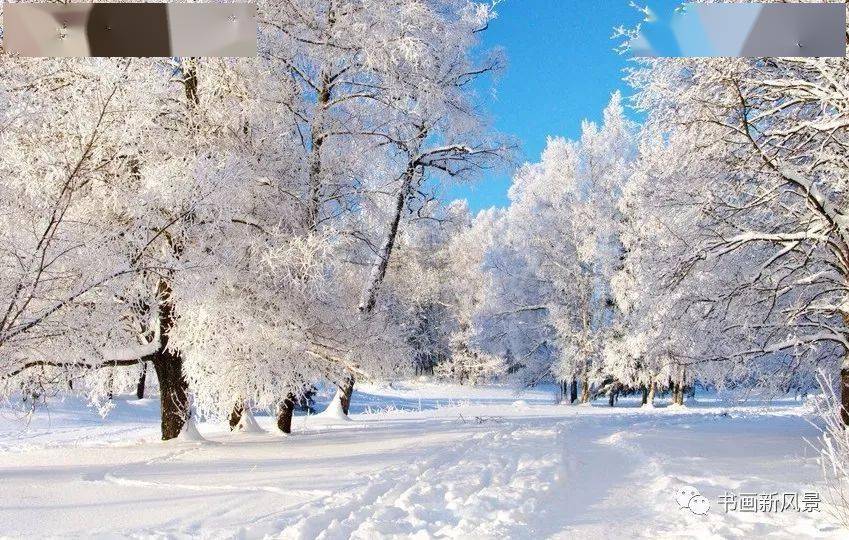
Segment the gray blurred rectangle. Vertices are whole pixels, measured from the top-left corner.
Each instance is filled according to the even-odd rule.
[[[652,17],[641,27],[639,35],[630,43],[634,56],[673,57],[846,57],[846,3],[747,3],[733,4],[711,3],[688,3],[680,7],[668,18]]]
[[[255,4],[246,3],[171,4],[161,3],[77,3],[73,4],[13,3],[3,2],[5,24],[3,29],[4,49],[8,52],[29,57],[173,57],[249,57],[256,56],[257,45]]]

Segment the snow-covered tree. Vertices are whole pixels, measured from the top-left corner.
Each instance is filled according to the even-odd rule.
[[[845,64],[839,61],[815,59],[728,59],[720,60],[654,61],[633,73],[632,80],[640,90],[638,104],[650,112],[649,122],[665,134],[680,130],[674,142],[692,156],[674,163],[681,172],[666,198],[692,217],[673,230],[690,229],[682,241],[689,244],[689,253],[681,253],[676,270],[682,294],[719,341],[715,350],[694,355],[693,362],[725,362],[720,375],[738,380],[744,375],[728,366],[747,365],[746,376],[778,389],[807,382],[814,364],[838,362],[845,350],[846,226],[841,209],[845,204],[843,103],[846,96],[831,82],[845,78]],[[698,159],[698,174],[688,173],[688,160]]]
[[[527,165],[520,169],[510,190],[511,206],[496,218],[502,231],[493,243],[488,262],[496,286],[483,315],[488,321],[481,325],[491,338],[500,337],[500,354],[509,349],[520,366],[524,384],[532,384],[553,376],[562,381],[582,380],[583,390],[582,401],[588,401],[590,385],[610,375],[603,365],[603,353],[617,339],[615,332],[618,314],[611,289],[611,281],[621,262],[622,250],[619,236],[623,225],[618,203],[634,151],[634,128],[624,116],[620,95],[616,93],[605,110],[601,126],[585,121],[580,140],[550,139],[539,164]]]
[[[634,282],[645,307],[651,303],[650,296],[661,299],[661,310],[637,310],[655,320],[645,326],[662,339],[648,339],[657,344],[665,341],[669,365],[717,384],[758,386],[781,390],[811,386],[817,367],[833,370],[842,363],[844,410],[849,403],[849,371],[845,368],[847,253],[845,158],[846,130],[846,91],[838,81],[845,80],[847,67],[841,59],[801,58],[727,58],[719,59],[654,59],[641,61],[628,77],[637,90],[636,105],[647,113],[647,139],[653,139],[641,158],[646,173],[632,207],[649,242],[635,249]]]
[[[482,115],[476,108],[474,95],[469,88],[472,81],[498,68],[501,63],[497,56],[480,58],[474,52],[480,33],[494,16],[492,6],[457,0],[408,3],[392,18],[399,36],[397,42],[403,49],[383,60],[393,68],[381,72],[388,85],[386,116],[370,135],[387,159],[366,186],[370,195],[364,203],[363,211],[372,225],[370,236],[374,252],[368,256],[370,269],[364,280],[357,308],[363,318],[371,318],[380,307],[378,300],[404,218],[427,210],[425,186],[433,182],[466,180],[495,165],[506,155],[504,143],[490,136]],[[353,373],[343,384],[343,393],[349,399],[355,378]]]
[[[138,240],[146,225],[139,215],[146,189],[138,174],[140,162],[132,152],[148,139],[156,113],[155,91],[167,80],[167,72],[152,70],[144,61],[87,61],[18,59],[4,56],[0,64],[0,95],[4,105],[0,111],[0,221],[0,312],[0,381],[5,395],[18,389],[40,393],[63,388],[86,375],[86,384],[75,385],[97,402],[112,392],[105,383],[130,384],[139,372],[117,381],[109,366],[135,364],[156,349],[131,321],[138,277],[145,272],[168,271],[168,262],[152,260],[152,246]]]

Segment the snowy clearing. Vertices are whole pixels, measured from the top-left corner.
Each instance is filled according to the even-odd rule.
[[[273,417],[256,417],[264,433],[229,433],[222,424],[200,424],[206,442],[158,441],[158,401],[121,399],[106,421],[72,400],[35,416],[27,429],[6,409],[0,435],[0,533],[11,537],[78,536],[156,538],[208,537],[353,538],[474,538],[681,537],[704,538],[757,537],[846,537],[825,512],[727,513],[716,503],[722,492],[824,492],[815,452],[804,440],[815,440],[818,431],[803,418],[804,407],[793,401],[731,407],[703,400],[684,408],[641,409],[627,399],[616,407],[555,405],[553,391],[535,390],[517,396],[512,389],[496,387],[478,389],[412,383],[385,387],[363,385],[355,396],[351,420],[297,416],[292,436],[284,437],[273,430]],[[674,490],[687,485],[697,488],[712,504],[707,516],[696,515],[674,502]]]

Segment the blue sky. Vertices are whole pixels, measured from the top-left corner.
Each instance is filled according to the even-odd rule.
[[[483,36],[483,47],[503,47],[509,64],[496,83],[494,95],[488,82],[479,89],[484,106],[491,116],[496,130],[517,138],[522,145],[520,161],[537,161],[549,135],[573,138],[579,135],[582,119],[598,120],[612,92],[618,88],[628,95],[627,87],[622,81],[622,71],[628,60],[612,50],[617,43],[610,39],[614,27],[623,24],[630,26],[641,20],[641,15],[628,5],[628,0],[505,0],[498,7],[498,17]],[[496,206],[506,206],[510,175],[506,173],[489,175],[472,186],[452,186],[447,194],[450,199],[465,198],[473,210]],[[673,0],[647,0],[655,11],[671,11],[680,3]]]

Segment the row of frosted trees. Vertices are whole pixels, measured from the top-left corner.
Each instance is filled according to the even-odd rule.
[[[846,365],[849,267],[849,232],[846,149],[849,142],[849,93],[843,83],[849,76],[843,59],[658,59],[635,63],[627,74],[635,93],[631,104],[646,116],[641,126],[627,120],[619,94],[614,95],[599,124],[585,122],[579,140],[550,139],[539,163],[523,166],[513,179],[509,207],[481,213],[470,227],[472,237],[491,239],[479,255],[480,300],[473,312],[472,348],[507,361],[494,369],[515,374],[523,385],[557,379],[572,399],[584,402],[603,393],[612,403],[617,393],[641,390],[648,403],[658,390],[669,390],[677,404],[696,383],[723,388],[758,388],[775,393],[804,392],[818,385],[818,376],[842,395],[842,406],[833,408],[849,421],[849,369]]]
[[[470,84],[501,66],[499,57],[477,49],[478,38],[494,15],[491,6],[463,0],[297,0],[259,3],[259,55],[250,59],[28,59],[0,53],[0,394],[44,398],[68,391],[81,394],[108,410],[111,393],[135,389],[146,373],[154,373],[161,397],[162,439],[176,438],[192,413],[238,419],[246,407],[276,411],[280,429],[289,430],[293,405],[317,380],[336,384],[346,413],[356,378],[385,376],[406,369],[415,350],[411,324],[433,277],[415,270],[417,244],[440,234],[438,224],[462,216],[463,211],[441,207],[435,194],[445,180],[462,181],[504,161],[508,147],[488,133]]]
[[[475,47],[494,14],[489,6],[458,0],[301,0],[260,5],[260,45],[257,59],[40,60],[0,56],[0,388],[4,395],[44,396],[73,390],[101,404],[110,393],[134,388],[149,365],[160,386],[163,438],[176,437],[191,411],[238,420],[245,407],[273,409],[287,431],[294,403],[318,380],[338,385],[340,406],[347,410],[356,379],[394,376],[411,368],[467,383],[509,375],[527,386],[545,380],[562,381],[577,401],[642,389],[648,403],[658,390],[671,389],[678,403],[694,383],[788,391],[809,389],[817,372],[845,375],[849,222],[846,217],[847,67],[838,59],[712,59],[650,60],[635,65],[628,76],[645,123],[630,122],[616,93],[598,123],[585,123],[579,140],[551,139],[539,163],[520,167],[510,191],[510,206],[471,216],[463,204],[440,204],[441,181],[469,179],[505,160],[508,147],[487,130],[470,83],[500,67],[501,59]]]

